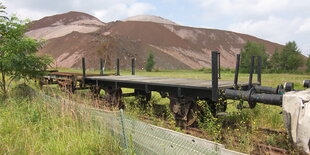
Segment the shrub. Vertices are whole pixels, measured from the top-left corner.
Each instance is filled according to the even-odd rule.
[[[154,60],[154,56],[151,50],[148,55],[147,61],[145,67],[145,68],[147,72],[151,72],[152,71],[154,66],[156,62]]]

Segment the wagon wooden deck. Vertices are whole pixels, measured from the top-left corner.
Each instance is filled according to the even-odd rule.
[[[180,78],[162,77],[142,76],[130,75],[126,75],[124,76],[96,76],[86,77],[85,79],[88,83],[92,81],[98,83],[106,84],[113,83],[117,83],[122,85],[122,87],[126,87],[126,85],[134,84],[137,85],[159,86],[170,87],[186,88],[197,89],[204,89],[208,90],[212,89],[212,80],[200,79]],[[219,88],[230,88],[234,87],[234,85],[233,81],[219,81],[218,84]],[[249,84],[246,82],[241,82],[237,84],[239,85],[237,86],[246,86]]]

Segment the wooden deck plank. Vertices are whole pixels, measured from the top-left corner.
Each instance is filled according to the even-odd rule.
[[[136,76],[129,75],[125,76],[96,76],[88,77],[86,78],[92,80],[105,81],[124,82],[128,82],[135,83],[135,82],[148,84],[169,85],[178,85],[183,86],[198,87],[202,87],[211,88],[212,84],[211,80],[199,79],[180,78],[162,77],[141,76]],[[233,81],[219,81],[218,85],[220,86],[218,87],[232,87],[233,85]],[[243,82],[239,82],[239,85],[245,85],[248,83]]]

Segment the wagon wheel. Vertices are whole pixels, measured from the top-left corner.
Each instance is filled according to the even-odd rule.
[[[214,117],[216,117],[218,113],[223,112],[225,112],[227,108],[227,101],[223,99],[221,99],[217,102],[214,102],[209,100],[207,101],[206,101],[208,105],[210,111]]]
[[[189,97],[180,98],[170,97],[170,109],[174,116],[176,122],[176,126],[183,128],[188,127],[192,125],[196,122],[197,118],[197,114],[198,110],[197,105],[194,99]]]
[[[147,92],[144,90],[135,89],[134,92],[136,97],[139,101],[140,105],[138,106],[145,110],[147,109],[149,101],[151,100],[151,92]]]
[[[58,80],[57,82],[58,84],[62,91],[63,90],[64,90],[66,86],[66,85],[65,81]]]
[[[70,93],[74,93],[75,91],[75,85],[74,81],[68,81],[68,83],[66,87]]]
[[[74,82],[70,80],[60,81],[59,79],[58,84],[62,90],[70,92],[70,93],[74,93],[75,89]]]
[[[98,99],[100,95],[101,88],[97,86],[93,87],[90,88],[92,94],[94,98]]]
[[[107,99],[111,107],[120,109],[124,109],[125,107],[125,106],[122,100],[122,92],[121,88],[115,88],[117,89],[111,88],[102,88],[105,90],[107,97]]]

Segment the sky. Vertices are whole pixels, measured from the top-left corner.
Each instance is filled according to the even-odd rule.
[[[209,28],[233,31],[251,35],[277,43],[284,44],[290,41],[295,41],[303,54],[308,56],[310,53],[310,0],[4,0],[0,1],[7,7],[6,12],[9,14],[16,14],[23,19],[28,18],[32,20],[36,20],[43,17],[63,13],[70,11],[78,11],[87,13],[99,18],[102,22],[107,22],[124,19],[135,15],[146,14],[159,16],[173,21],[181,25],[204,28]]]

